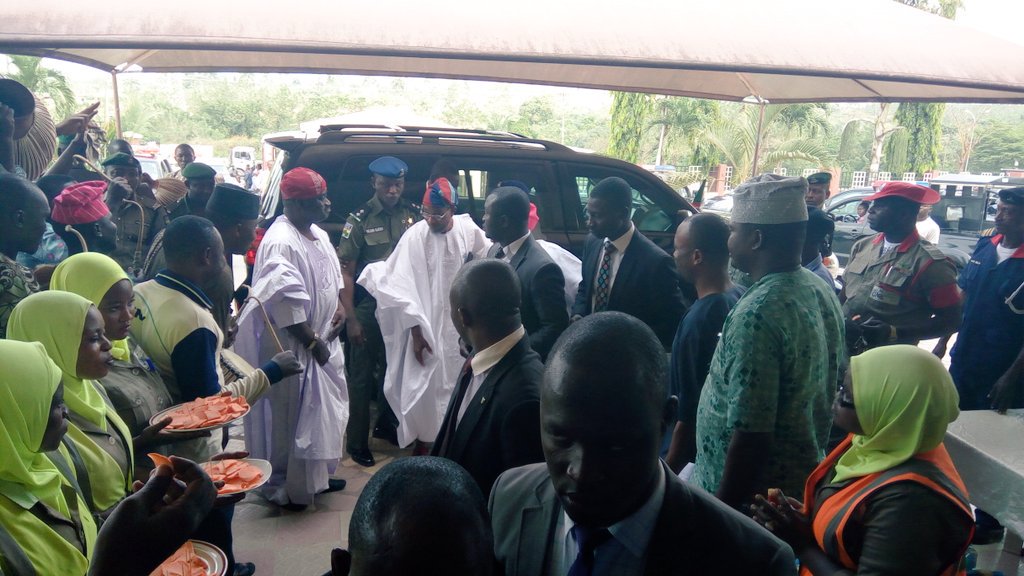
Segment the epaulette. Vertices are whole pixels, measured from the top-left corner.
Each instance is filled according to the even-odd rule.
[[[422,209],[421,205],[417,204],[413,202],[409,202],[410,207],[415,211],[419,211]]]
[[[366,213],[366,208],[363,208],[355,212],[350,213],[350,217],[355,219],[357,222],[361,222]]]
[[[947,255],[938,247],[932,244],[928,243],[920,242],[919,244],[929,255],[934,260],[943,260],[947,259]]]

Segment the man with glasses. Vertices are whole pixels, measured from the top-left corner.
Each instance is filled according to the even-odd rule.
[[[399,158],[384,156],[370,163],[370,182],[374,195],[368,202],[348,216],[337,251],[343,275],[342,302],[347,312],[346,330],[348,343],[348,381],[351,414],[346,433],[347,450],[355,463],[368,467],[376,464],[368,445],[370,404],[373,397],[384,398],[379,392],[387,368],[384,344],[376,316],[377,302],[355,280],[368,264],[386,260],[404,233],[419,219],[420,207],[402,197],[408,166]],[[397,445],[396,429],[397,421],[386,402],[378,401],[378,416],[373,435]]]
[[[367,265],[357,280],[377,301],[377,312],[387,356],[387,369],[384,385],[385,396],[398,418],[398,444],[404,447],[416,441],[416,453],[425,454],[436,437],[464,361],[459,352],[458,334],[450,319],[449,289],[461,265],[468,260],[486,257],[490,243],[469,215],[454,215],[458,199],[456,189],[447,178],[438,178],[428,183],[421,212],[424,219],[408,229],[386,261]]]

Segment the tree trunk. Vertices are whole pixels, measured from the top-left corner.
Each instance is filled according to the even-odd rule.
[[[874,134],[869,169],[869,173],[875,174],[879,172],[885,136],[889,133],[885,127],[885,117],[888,109],[889,103],[881,103],[879,113],[875,119],[874,128]]]
[[[660,129],[659,140],[656,154],[655,165],[663,165],[663,152],[665,143],[667,128],[667,123],[662,123]]]

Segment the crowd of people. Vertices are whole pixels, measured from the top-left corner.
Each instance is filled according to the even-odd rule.
[[[609,177],[593,186],[585,203],[590,233],[580,259],[543,239],[529,183],[504,180],[486,195],[482,227],[459,211],[460,170],[446,159],[434,164],[419,206],[404,196],[408,165],[388,155],[369,164],[369,201],[349,215],[338,239],[319,227],[331,211],[327,181],[311,168],[291,168],[279,181],[284,213],[266,222],[247,284],[236,287],[230,261],[254,244],[260,196],[238,186],[214,182],[214,172],[179,145],[181,187],[145,181],[129,146],[115,143],[98,172],[80,161],[93,108],[62,124],[46,169],[30,175],[15,153],[36,112],[16,86],[0,85],[0,556],[0,574],[147,574],[190,537],[211,542],[227,554],[229,574],[253,574],[255,565],[234,560],[231,523],[237,497],[217,498],[215,485],[197,463],[251,456],[273,464],[261,496],[294,514],[316,505],[317,495],[346,489],[334,473],[346,452],[358,466],[375,466],[370,434],[413,452],[377,471],[361,493],[349,526],[349,547],[323,559],[333,574],[796,574],[958,574],[969,543],[1002,531],[995,518],[972,510],[968,493],[942,442],[960,410],[1024,408],[1024,188],[1000,191],[995,235],[983,238],[962,272],[916,230],[919,215],[939,198],[931,188],[894,181],[870,196],[866,217],[878,234],[855,243],[841,284],[821,264],[834,226],[821,208],[831,177],[756,176],[736,188],[730,221],[711,214],[692,214],[677,227],[671,256],[632,225],[633,190],[623,178]],[[182,402],[222,395],[243,396],[253,408],[244,421],[245,452],[226,452],[223,431],[171,432],[153,415]],[[959,331],[948,372],[942,363],[949,336]],[[153,465],[147,452],[172,456],[169,464]],[[916,345],[940,337],[931,353]]]

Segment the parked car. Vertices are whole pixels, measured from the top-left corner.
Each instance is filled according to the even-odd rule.
[[[877,234],[866,222],[859,223],[856,208],[865,199],[874,193],[874,188],[857,188],[842,192],[828,199],[824,208],[835,219],[835,230],[832,247],[841,267],[845,268],[853,244],[859,239]],[[961,269],[965,266],[979,236],[942,230],[938,247]]]
[[[168,160],[164,158],[162,159],[155,156],[136,154],[136,159],[140,162],[143,173],[147,174],[155,180],[165,177],[172,172]]]
[[[528,138],[511,133],[464,129],[351,125],[322,126],[319,135],[309,137],[304,133],[286,133],[268,136],[265,141],[285,152],[283,161],[276,164],[262,202],[261,217],[264,227],[283,210],[280,195],[280,174],[298,166],[311,168],[325,177],[332,206],[330,218],[320,225],[338,242],[346,217],[371,198],[369,163],[380,156],[389,155],[398,157],[408,164],[404,197],[418,204],[421,200],[431,168],[440,158],[453,162],[460,172],[458,213],[468,213],[481,224],[485,195],[503,180],[519,180],[529,186],[531,199],[537,207],[544,238],[580,255],[587,233],[585,206],[591,190],[602,179],[612,176],[624,178],[633,188],[633,222],[639,230],[670,253],[675,228],[681,219],[680,211],[693,210],[692,206],[667,184],[651,173],[633,164],[595,154],[579,152],[558,143]]]

